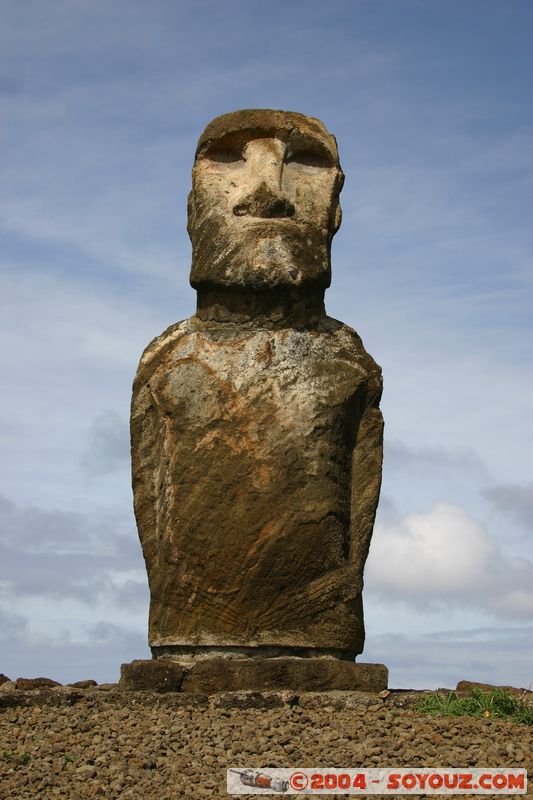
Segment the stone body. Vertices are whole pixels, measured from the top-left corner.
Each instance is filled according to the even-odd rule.
[[[349,658],[362,651],[364,639],[362,601],[363,573],[379,495],[382,453],[381,372],[352,329],[326,316],[322,298],[330,280],[330,243],[340,223],[339,192],[343,182],[335,141],[319,121],[296,114],[261,110],[238,112],[217,119],[207,128],[198,145],[189,204],[189,231],[193,244],[191,282],[198,292],[197,315],[170,327],[145,349],[134,384],[131,424],[135,514],[148,572],[151,595],[149,641],[155,655],[210,651],[230,653],[325,655]]]

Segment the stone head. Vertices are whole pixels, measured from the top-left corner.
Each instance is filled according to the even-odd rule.
[[[215,118],[207,127],[198,142],[193,170],[193,183],[188,206],[188,230],[193,246],[191,285],[197,289],[215,286],[253,290],[312,286],[326,289],[330,282],[330,257],[331,241],[341,222],[339,196],[344,178],[339,161],[336,140],[319,120],[293,112],[260,109],[238,111]]]

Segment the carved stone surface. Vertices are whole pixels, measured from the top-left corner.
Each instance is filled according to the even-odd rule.
[[[148,572],[151,596],[149,640],[155,655],[204,648],[263,648],[268,655],[329,654],[348,658],[362,651],[364,636],[361,595],[363,576],[380,488],[382,451],[381,372],[352,329],[326,316],[322,298],[330,280],[330,243],[341,221],[338,198],[343,180],[335,140],[319,121],[290,112],[261,110],[237,112],[213,120],[199,140],[193,174],[193,189],[189,199],[189,231],[193,246],[191,282],[198,292],[197,315],[170,327],[145,349],[134,384],[131,424],[135,513]]]
[[[208,694],[224,691],[249,690],[267,691],[283,689],[306,692],[342,690],[376,692],[386,689],[388,680],[388,669],[382,664],[362,664],[328,658],[282,658],[221,659],[207,659],[198,663],[185,675],[182,687],[183,692],[204,692]]]
[[[135,660],[121,665],[120,687],[127,690],[145,690],[161,692],[180,691],[183,680],[183,668],[178,664],[165,658],[155,660]]]
[[[121,689],[138,691],[175,692],[210,694],[222,692],[251,692],[287,691],[308,692],[333,691],[360,691],[377,693],[387,688],[388,670],[384,665],[352,662],[333,658],[302,658],[286,657],[264,658],[227,658],[211,656],[194,661],[185,667],[168,658],[135,661],[121,665],[121,676],[119,684]]]

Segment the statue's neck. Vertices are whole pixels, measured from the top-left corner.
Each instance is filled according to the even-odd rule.
[[[325,316],[324,297],[324,289],[313,287],[283,288],[253,290],[215,286],[197,288],[197,317],[203,321],[263,324],[278,326],[314,327]]]

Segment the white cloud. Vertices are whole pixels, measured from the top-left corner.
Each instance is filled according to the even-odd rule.
[[[367,590],[417,606],[461,606],[473,608],[498,617],[529,618],[533,612],[533,563],[524,558],[512,558],[504,554],[495,539],[461,507],[443,502],[434,503],[429,513],[411,513],[404,517],[399,524],[377,524],[366,571]]]

